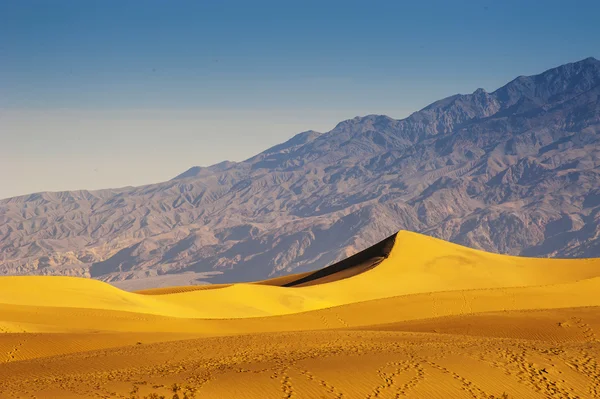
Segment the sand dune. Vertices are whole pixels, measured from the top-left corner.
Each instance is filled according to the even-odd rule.
[[[131,294],[99,281],[65,277],[0,277],[0,360],[0,397],[140,397],[153,395],[219,398],[309,398],[482,397],[539,398],[543,397],[586,398],[600,397],[600,334],[600,259],[561,260],[523,258],[489,254],[403,231],[366,251],[323,270],[258,282],[217,286],[160,288]],[[168,391],[175,382],[182,388]]]

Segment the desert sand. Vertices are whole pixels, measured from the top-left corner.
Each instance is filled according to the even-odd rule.
[[[344,261],[321,270],[252,283],[164,288],[134,292],[123,291],[100,281],[68,277],[0,277],[0,398],[262,398],[600,398],[600,259],[557,260],[503,256],[470,249],[414,233],[402,232]]]

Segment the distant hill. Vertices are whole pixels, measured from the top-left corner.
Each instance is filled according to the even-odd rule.
[[[402,228],[488,251],[542,257],[600,257],[600,61],[590,58],[528,77],[520,76],[491,94],[479,88],[473,94],[452,96],[434,103],[400,121],[377,114],[343,121],[328,133],[305,132],[243,162],[225,162],[209,167],[194,167],[170,181],[141,187],[107,190],[33,194],[0,201],[0,274],[55,274],[85,276],[111,281],[187,272],[214,272],[209,281],[255,280],[324,267],[372,245]]]

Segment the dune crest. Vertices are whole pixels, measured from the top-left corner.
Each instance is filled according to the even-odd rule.
[[[0,277],[0,303],[7,305],[40,306],[113,310],[182,318],[238,318],[272,316],[304,312],[372,300],[404,295],[447,291],[536,286],[574,282],[600,276],[600,259],[562,260],[514,257],[486,253],[415,233],[402,231],[384,242],[392,244],[385,254],[367,249],[367,255],[357,254],[358,258],[355,262],[347,262],[320,277],[314,272],[290,281],[283,278],[271,283],[267,281],[255,284],[234,284],[215,289],[202,289],[170,293],[167,289],[160,295],[144,295],[123,291],[99,281],[72,277],[36,276]],[[319,284],[306,285],[315,274],[313,281],[324,281]],[[212,304],[208,308],[202,304]]]

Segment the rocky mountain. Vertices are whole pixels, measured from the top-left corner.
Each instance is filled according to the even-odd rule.
[[[109,190],[33,194],[0,201],[0,274],[56,274],[84,276],[113,281],[182,273],[198,273],[212,281],[250,280],[319,268],[362,250],[399,230],[411,230],[492,252],[542,257],[600,257],[600,61],[590,58],[531,76],[521,76],[490,94],[481,88],[469,95],[456,95],[434,103],[400,121],[377,114],[343,121],[328,133],[304,132],[243,162],[225,162],[209,167],[194,167],[170,181],[147,186]]]

